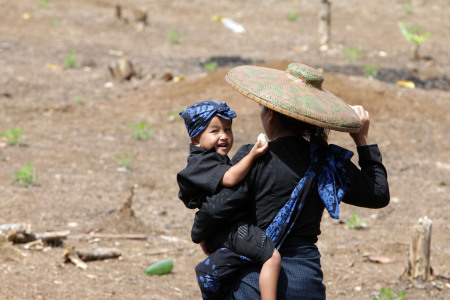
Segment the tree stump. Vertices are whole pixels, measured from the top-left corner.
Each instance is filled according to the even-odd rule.
[[[324,51],[328,49],[329,47],[330,40],[330,36],[331,28],[330,30],[331,22],[331,0],[318,0],[320,1],[319,8],[319,25],[318,29],[319,37],[320,50]]]
[[[402,276],[403,279],[426,281],[431,279],[432,275],[432,269],[430,265],[430,255],[431,235],[432,221],[425,216],[424,218],[420,218],[417,224],[413,226],[413,232],[411,238],[411,242],[409,252],[409,260],[407,264],[406,270]]]

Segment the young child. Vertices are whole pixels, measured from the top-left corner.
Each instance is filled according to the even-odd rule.
[[[220,103],[213,100],[193,104],[179,114],[183,117],[191,140],[190,151],[187,167],[177,174],[177,180],[180,188],[179,197],[188,208],[200,208],[206,200],[207,196],[215,193],[221,187],[232,187],[238,183],[245,177],[254,161],[265,153],[268,148],[267,142],[263,146],[259,140],[252,149],[250,153],[235,165],[231,166],[227,155],[231,149],[234,139],[232,129],[232,119],[236,117],[235,112],[224,102]],[[264,231],[246,220],[247,216],[243,215],[234,225],[206,241],[208,253],[223,247],[232,251],[240,258],[244,256],[262,265],[259,282],[262,299],[276,299],[277,282],[281,263],[281,258],[272,241],[266,235]],[[218,294],[224,286],[223,279],[229,275],[229,267],[232,263],[226,251],[218,251],[205,260],[209,266],[209,259],[215,259],[213,266],[220,265],[214,268],[214,275],[208,274],[201,270],[201,264],[197,265],[196,272],[203,298],[212,299],[223,299],[223,295]],[[223,274],[219,274],[221,269],[225,270]],[[244,209],[237,212],[238,216]],[[211,282],[217,279],[219,282]]]

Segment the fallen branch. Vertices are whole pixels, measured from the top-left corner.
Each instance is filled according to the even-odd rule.
[[[80,235],[72,235],[67,237],[70,239],[92,239],[96,238],[113,239],[120,239],[141,240],[147,240],[148,236],[147,235],[139,234],[82,234]]]
[[[121,253],[117,249],[107,248],[100,248],[96,250],[92,251],[86,250],[77,250],[73,247],[69,248],[66,248],[63,253],[62,257],[63,259],[63,263],[70,262],[74,263],[78,267],[84,270],[87,269],[86,261],[101,260],[106,259],[117,258],[121,256]]]
[[[27,233],[28,232],[14,230],[7,234],[7,240],[15,244],[22,244],[31,242],[40,239],[43,243],[47,244],[54,243],[58,243],[62,242],[62,240],[67,238],[70,233],[70,231],[47,232],[39,234]]]
[[[0,225],[0,234],[7,234],[12,231],[14,231],[30,233],[32,232],[31,226],[30,224],[22,223],[16,223],[12,224],[4,224]]]

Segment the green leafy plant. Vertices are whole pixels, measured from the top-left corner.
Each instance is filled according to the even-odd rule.
[[[362,229],[366,227],[367,226],[367,222],[364,220],[359,219],[358,213],[356,212],[354,212],[351,217],[347,219],[347,227],[350,229]]]
[[[404,4],[402,7],[405,13],[409,15],[413,14],[414,10],[413,5],[411,4]]]
[[[446,181],[442,181],[438,184],[441,186],[446,186],[447,182],[446,184]]]
[[[37,0],[38,6],[38,7],[43,8],[48,8],[50,7],[49,2],[49,0]]]
[[[115,156],[117,160],[118,165],[122,167],[129,168],[131,164],[131,158],[130,154],[126,153],[124,155],[120,155],[120,154],[115,155]]]
[[[216,62],[212,62],[205,64],[204,69],[205,71],[210,72],[215,71],[217,69],[218,65],[218,63]]]
[[[181,43],[181,39],[183,35],[182,33],[174,29],[167,34],[167,38],[168,38],[170,43],[173,44],[179,44]]]
[[[388,289],[381,288],[379,295],[379,297],[374,297],[373,300],[391,300],[403,298],[405,295],[406,297],[407,292],[405,291],[398,292],[397,295],[394,295],[391,288],[386,288]]]
[[[413,59],[418,60],[420,59],[419,50],[420,46],[422,42],[429,38],[431,34],[428,32],[421,34],[420,33],[422,26],[418,24],[412,25],[407,26],[404,22],[400,21],[398,25],[402,34],[406,41],[410,42],[410,43],[414,44],[413,52],[414,51]]]
[[[27,187],[33,183],[37,178],[37,174],[33,173],[32,169],[34,165],[33,163],[28,163],[28,164],[21,168],[19,171],[15,172],[13,178],[18,182],[24,187]]]
[[[371,65],[365,64],[367,65],[364,65],[365,72],[364,76],[367,77],[374,78],[374,80],[377,76],[378,70],[379,72],[380,67],[375,65]]]
[[[77,94],[76,96],[75,94],[75,101],[78,103],[83,103],[84,101],[84,97],[81,95]]]
[[[15,129],[11,128],[12,129],[8,129],[2,134],[0,136],[5,137],[7,140],[9,145],[15,146],[19,146],[23,144],[22,143],[20,140],[20,138],[23,133],[24,129],[22,128]]]
[[[290,21],[294,22],[299,20],[300,19],[298,14],[297,11],[291,11],[286,17],[287,20]]]
[[[78,68],[78,65],[76,59],[76,53],[75,51],[71,51],[67,57],[65,58],[63,63],[64,65],[65,66],[69,68]]]
[[[151,123],[147,122],[143,123],[142,121],[141,123],[135,124],[128,124],[129,128],[130,128],[134,131],[133,136],[135,139],[140,140],[148,140],[153,134],[153,130],[151,127]]]
[[[358,60],[359,60],[360,56],[362,52],[362,50],[358,48],[345,48],[344,51],[348,58],[350,62],[354,62]]]

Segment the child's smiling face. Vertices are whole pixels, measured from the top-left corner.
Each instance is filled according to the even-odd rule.
[[[191,139],[192,143],[196,146],[200,147],[206,150],[208,150],[213,147],[215,147],[216,152],[222,155],[226,156],[231,149],[233,144],[234,140],[232,129],[232,124],[231,120],[227,120],[220,117],[214,116],[206,129],[201,133],[197,136]]]

